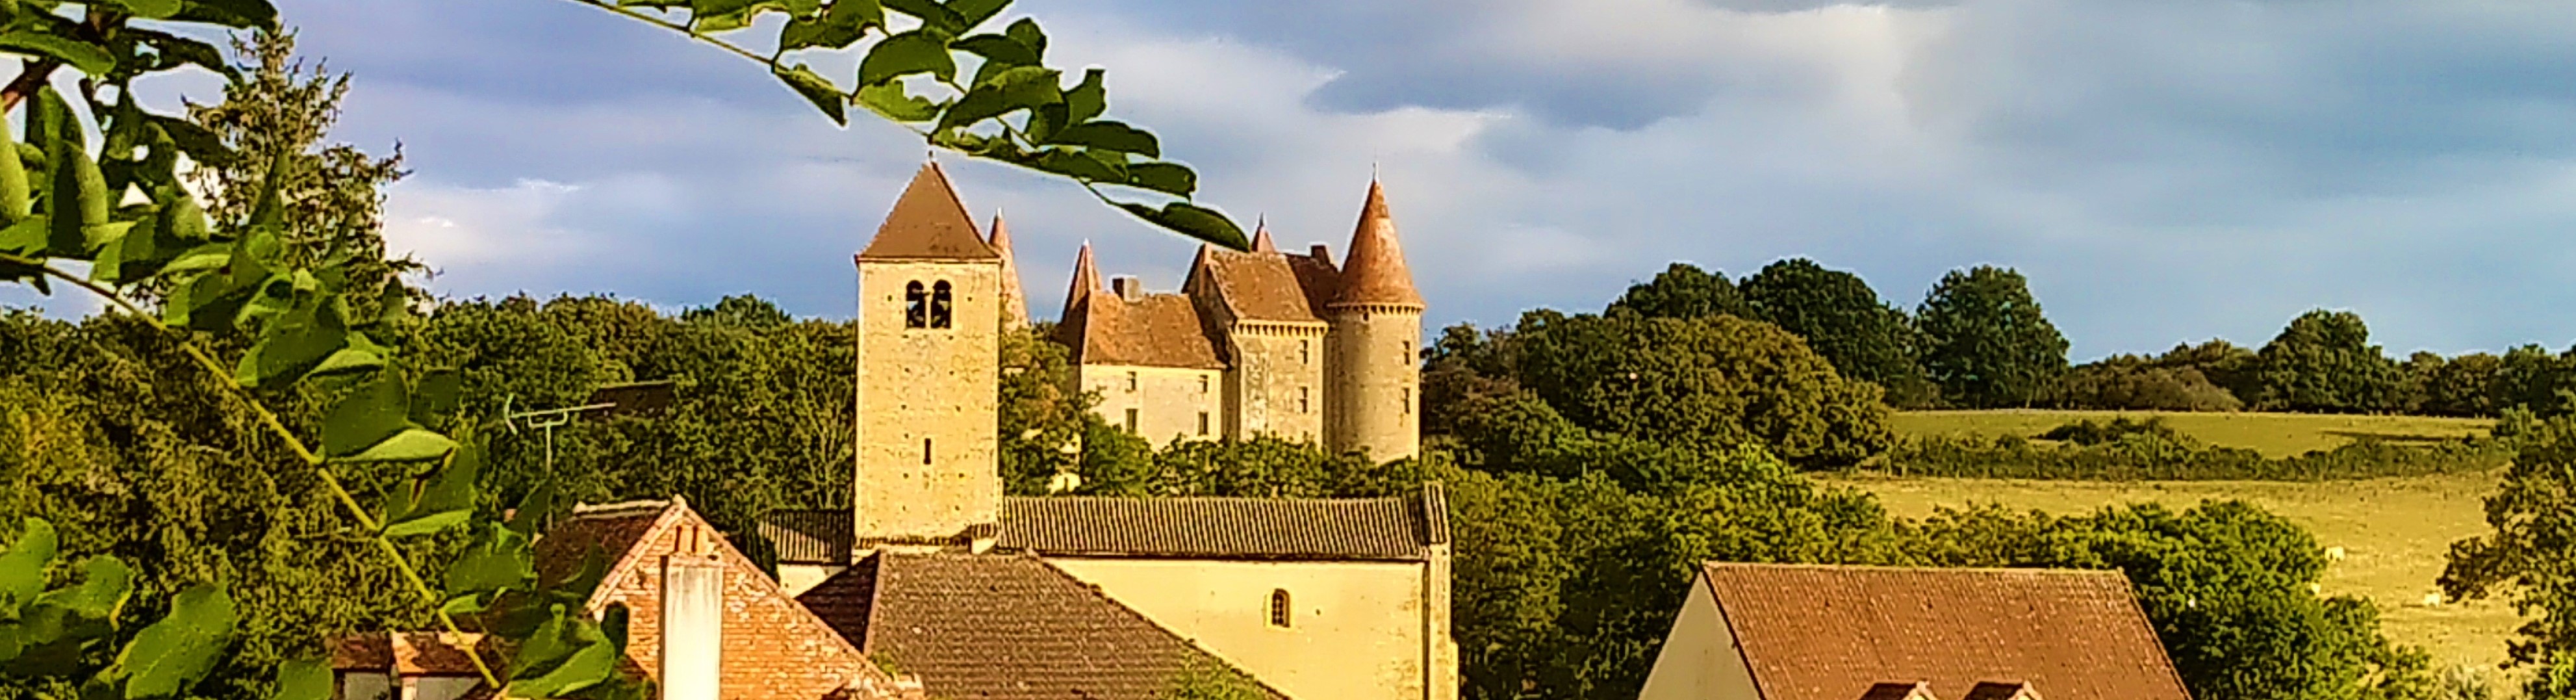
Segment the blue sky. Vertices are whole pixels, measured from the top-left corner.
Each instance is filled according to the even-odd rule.
[[[2576,154],[2576,4],[2532,2],[2096,0],[1978,0],[1835,4],[1795,0],[1316,0],[1288,3],[1184,0],[1029,0],[1017,6],[1051,30],[1053,63],[1107,67],[1113,115],[1156,129],[1170,155],[1200,168],[1203,199],[1246,220],[1265,215],[1284,246],[1346,241],[1373,167],[1382,173],[1433,323],[1507,324],[1530,306],[1590,310],[1676,259],[1741,275],[1790,255],[1861,273],[1888,299],[1910,308],[1945,270],[1983,263],[2020,268],[2081,359],[2216,337],[2257,345],[2309,307],[2359,310],[2391,351],[2459,351],[2576,342]],[[604,292],[678,308],[750,291],[802,314],[847,317],[854,287],[850,262],[924,152],[907,133],[863,120],[839,130],[754,65],[670,34],[561,0],[279,0],[309,54],[357,76],[338,138],[379,151],[401,142],[414,173],[390,193],[388,238],[444,271],[430,286],[447,296]],[[1176,286],[1194,246],[1104,209],[1067,184],[947,158],[970,208],[1008,211],[1034,310],[1056,309],[1075,248],[1091,240],[1109,272],[1141,275],[1153,289]],[[211,98],[207,83],[180,79],[166,89]],[[846,81],[847,57],[818,57],[816,63]]]

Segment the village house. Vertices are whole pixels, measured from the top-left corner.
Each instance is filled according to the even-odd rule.
[[[2189,696],[2124,576],[2116,571],[2013,569],[1953,569],[1711,563],[1702,566],[1640,695],[1641,700],[2071,700],[2189,700]]]

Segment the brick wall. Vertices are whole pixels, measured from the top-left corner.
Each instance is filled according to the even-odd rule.
[[[630,614],[628,660],[631,669],[654,677],[662,647],[661,574],[665,557],[701,557],[724,566],[721,695],[726,700],[799,700],[828,698],[852,700],[916,700],[923,697],[917,682],[901,683],[883,673],[828,626],[805,609],[695,515],[684,511],[677,521],[630,550],[627,563],[607,581],[593,603],[595,613],[611,605],[624,605]],[[714,546],[683,547],[699,531],[714,539]],[[687,553],[693,549],[709,552],[703,555]]]

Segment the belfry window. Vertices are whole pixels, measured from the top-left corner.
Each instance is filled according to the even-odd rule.
[[[1290,594],[1283,589],[1274,589],[1270,597],[1269,608],[1269,624],[1274,627],[1283,628],[1291,627],[1293,621]]]
[[[927,328],[929,317],[929,297],[923,285],[916,280],[907,284],[905,295],[905,328]]]
[[[933,328],[951,328],[953,319],[952,288],[950,283],[943,280],[934,285],[930,301],[928,315],[929,326]]]

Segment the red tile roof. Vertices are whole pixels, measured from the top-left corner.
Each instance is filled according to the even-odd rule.
[[[1041,560],[1025,556],[878,552],[798,598],[873,657],[880,657],[921,678],[931,697],[1007,700],[1152,700],[1165,697],[1192,672],[1213,673],[1271,699],[1285,697]]]
[[[2123,577],[2118,572],[2017,569],[1938,569],[1709,563],[1702,572],[1766,700],[1847,700],[1864,695],[1881,682],[1927,680],[1936,698],[1964,698],[1982,682],[2026,682],[2057,700],[2188,700],[2189,696]]]
[[[966,210],[942,171],[935,162],[924,165],[897,200],[874,238],[857,257],[864,260],[992,260],[1000,257],[981,239]]]
[[[1448,542],[1445,505],[1435,484],[1423,496],[1359,499],[1005,497],[996,547],[1055,556],[1371,560],[1417,561],[1427,557],[1427,547]]]
[[[1416,289],[1398,241],[1395,224],[1386,204],[1381,185],[1373,179],[1351,242],[1351,247],[1342,264],[1341,286],[1333,301],[1337,304],[1371,304],[1422,307],[1425,302]]]
[[[1193,300],[1182,294],[1147,294],[1131,302],[1114,294],[1094,293],[1069,312],[1060,331],[1073,349],[1073,360],[1080,365],[1124,365],[1208,369],[1224,369],[1227,365],[1222,361]]]
[[[1191,273],[1194,279],[1204,277],[1203,288],[1215,293],[1219,301],[1236,320],[1305,323],[1321,323],[1320,308],[1312,306],[1304,283],[1288,256],[1274,252],[1234,252],[1206,248]]]
[[[1017,268],[1008,229],[1002,215],[997,211],[989,228],[988,247],[994,251],[1001,261],[1001,290],[1004,320],[1012,324],[1014,328],[1027,325],[1030,320],[1027,309],[1025,295]]]

